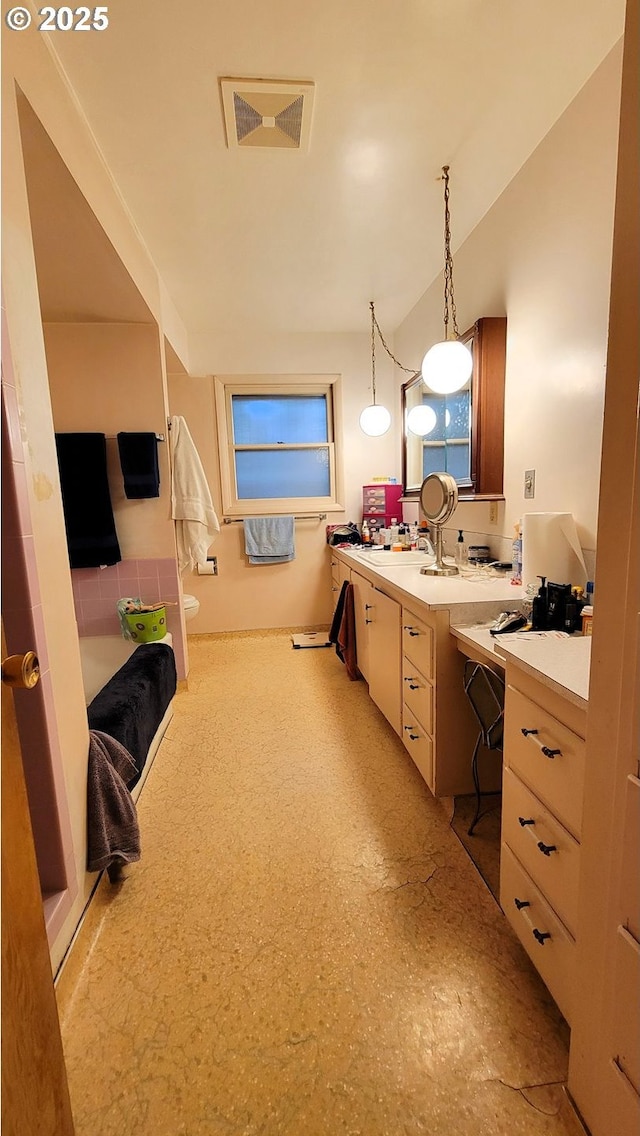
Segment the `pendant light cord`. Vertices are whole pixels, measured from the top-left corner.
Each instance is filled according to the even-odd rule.
[[[453,272],[453,260],[451,251],[449,170],[449,166],[442,166],[442,179],[444,183],[444,243],[445,249],[444,272],[444,321],[445,341],[449,338],[449,324],[451,321],[453,332],[452,338],[459,339],[459,333],[457,323],[457,315],[454,295]],[[402,371],[415,377],[421,374],[420,370],[407,368],[399,361],[386,343],[375,315],[374,302],[370,300],[370,305],[372,325],[371,335],[372,349],[372,375],[373,403],[376,404],[375,371],[375,330],[377,332],[383,347],[391,359]]]
[[[375,380],[375,340],[374,331],[376,329],[383,347],[395,364],[403,371],[415,377],[420,374],[419,370],[406,368],[395,356],[386,343],[375,315],[374,302],[370,301],[370,306],[372,321],[372,369]],[[375,401],[375,381],[374,383],[374,403]]]
[[[445,250],[444,273],[444,320],[445,340],[449,338],[449,323],[451,318],[453,330],[453,335],[457,340],[459,337],[456,309],[454,296],[453,273],[453,261],[451,251],[450,215],[449,200],[450,195],[449,186],[449,166],[443,166],[444,196],[444,238]]]

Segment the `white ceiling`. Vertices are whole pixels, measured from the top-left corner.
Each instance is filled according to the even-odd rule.
[[[179,0],[110,0],[108,31],[82,34],[52,33],[50,39],[122,194],[189,332],[205,330],[249,334],[253,331],[320,332],[365,331],[369,325],[368,300],[374,299],[383,329],[395,329],[442,267],[442,184],[436,180],[443,164],[450,164],[453,246],[461,244],[622,34],[624,0],[308,0]],[[314,80],[316,91],[309,151],[227,149],[218,84],[221,75]]]

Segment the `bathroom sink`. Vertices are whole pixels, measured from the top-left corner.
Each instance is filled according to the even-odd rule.
[[[430,564],[434,562],[435,556],[429,553],[414,550],[401,552],[381,549],[382,550],[355,551],[354,555],[362,562],[374,566],[395,567],[403,565]]]

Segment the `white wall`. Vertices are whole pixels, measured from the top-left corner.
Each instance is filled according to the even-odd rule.
[[[500,535],[510,540],[514,524],[524,511],[569,510],[575,515],[583,548],[595,549],[611,259],[621,63],[621,46],[614,49],[454,257],[455,288],[460,332],[481,317],[507,314],[504,505],[499,508],[498,525],[490,525],[487,504],[459,505],[455,523],[469,530],[488,533],[498,550]],[[431,286],[397,331],[394,340],[397,356],[412,367],[427,347],[442,336],[442,287],[440,279]],[[536,496],[532,502],[523,500],[523,470],[536,469]],[[455,242],[455,166],[452,161],[451,196],[453,234]]]
[[[333,599],[330,589],[329,559],[326,550],[325,524],[352,520],[360,522],[362,511],[361,487],[375,476],[400,476],[399,393],[393,381],[393,364],[377,352],[376,373],[377,400],[391,409],[395,424],[384,438],[367,438],[357,426],[361,409],[371,401],[370,335],[215,336],[204,334],[190,340],[190,358],[194,368],[199,367],[208,378],[169,375],[169,398],[171,413],[185,416],[205,468],[218,513],[221,508],[220,486],[211,374],[338,374],[342,376],[343,456],[346,512],[329,514],[324,522],[303,521],[296,524],[296,559],[289,564],[257,568],[248,566],[243,550],[241,524],[225,525],[209,553],[218,557],[219,577],[186,576],[183,581],[184,590],[197,595],[202,609],[188,627],[190,633],[277,627],[326,625],[330,618]],[[363,321],[368,320],[368,308],[364,308]]]

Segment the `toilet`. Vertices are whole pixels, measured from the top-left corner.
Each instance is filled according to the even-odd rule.
[[[188,622],[197,616],[200,606],[199,601],[195,596],[188,594],[183,594],[183,606],[185,621]]]

